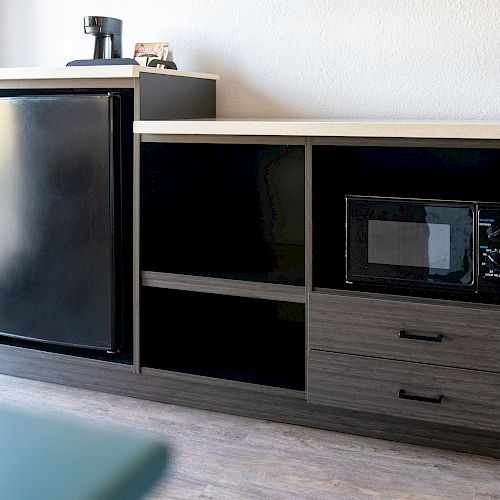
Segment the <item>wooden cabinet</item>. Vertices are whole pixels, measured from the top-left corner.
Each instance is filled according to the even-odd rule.
[[[282,388],[284,396],[302,398],[300,409],[289,400],[282,411],[305,416],[312,425],[339,426],[339,415],[350,415],[350,431],[372,433],[384,421],[382,436],[390,437],[400,425],[406,440],[415,440],[417,436],[452,447],[465,440],[469,449],[479,439],[490,439],[489,453],[496,453],[500,420],[500,305],[462,300],[399,295],[396,291],[352,291],[345,279],[345,194],[388,196],[415,196],[423,188],[426,196],[435,196],[444,170],[456,169],[459,176],[469,176],[472,163],[481,171],[492,173],[499,157],[496,142],[469,143],[448,137],[444,140],[389,139],[263,136],[272,124],[248,125],[249,133],[238,136],[244,124],[235,121],[233,134],[227,133],[232,122],[216,121],[207,123],[137,124],[136,131],[141,133],[141,228],[142,276],[141,364],[145,370],[190,373],[208,377]],[[292,326],[264,314],[266,300],[273,309],[281,298],[285,307],[305,305],[306,315]],[[222,342],[200,334],[206,321]],[[165,341],[164,352],[153,349],[153,339],[159,336]],[[174,319],[159,319],[171,306]],[[398,192],[400,183],[409,178],[414,180]],[[238,334],[234,344],[230,343],[232,327]],[[471,185],[477,194],[481,183],[476,179]],[[460,200],[464,186],[453,189]],[[488,201],[495,201],[491,189],[485,195]],[[273,384],[270,375],[286,378]],[[425,174],[431,183],[419,179],[419,172]],[[158,287],[168,289],[160,299]],[[234,361],[239,368],[226,369]],[[199,317],[188,318],[190,310]]]
[[[477,200],[498,203],[498,195],[483,179],[495,174],[500,156],[498,140],[478,142],[389,139],[340,140],[322,138],[312,142],[312,286],[308,294],[308,372],[307,397],[310,404],[347,408],[401,418],[410,418],[432,424],[442,424],[497,432],[500,427],[500,302],[497,296],[478,296],[456,293],[452,290],[440,291],[412,289],[410,279],[406,288],[397,283],[381,286],[346,282],[346,247],[343,240],[346,230],[345,204],[346,196],[455,200]],[[335,167],[346,170],[341,180]],[[446,181],[453,171],[453,182]]]
[[[394,291],[351,290],[345,280],[345,194],[414,197],[421,188],[429,198],[453,176],[457,200],[471,187],[474,199],[481,200],[482,180],[478,177],[466,185],[472,170],[491,177],[499,163],[500,129],[496,124],[441,124],[202,120],[159,121],[154,102],[141,89],[139,102],[135,100],[134,117],[152,121],[135,121],[133,211],[134,224],[133,362],[86,359],[82,356],[5,346],[0,347],[2,372],[178,404],[401,441],[500,456],[500,302],[496,296],[488,304],[452,298],[405,296]],[[185,99],[182,106],[173,105],[171,117],[187,118]],[[495,189],[488,185],[484,193],[484,201],[498,201]],[[157,76],[142,76],[144,83],[157,87]],[[201,94],[215,89],[209,81]],[[199,104],[198,112],[207,114],[206,106]],[[168,111],[168,103],[157,109]]]

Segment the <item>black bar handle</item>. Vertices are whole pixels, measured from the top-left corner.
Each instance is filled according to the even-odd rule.
[[[425,341],[434,342],[441,342],[443,338],[443,334],[426,335],[422,334],[410,333],[404,329],[399,331],[399,338],[408,339]]]
[[[444,395],[440,395],[435,397],[431,397],[421,396],[409,394],[403,389],[400,389],[398,393],[398,398],[403,399],[418,401],[432,403],[436,404],[440,404],[442,400],[443,396]]]

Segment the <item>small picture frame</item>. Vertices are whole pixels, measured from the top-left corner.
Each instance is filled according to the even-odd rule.
[[[141,66],[149,66],[152,61],[167,61],[170,47],[170,44],[166,42],[155,42],[151,43],[135,43],[134,58]]]

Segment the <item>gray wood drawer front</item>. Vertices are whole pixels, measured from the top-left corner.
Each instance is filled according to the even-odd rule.
[[[311,350],[309,354],[308,369],[308,402],[396,416],[402,416],[447,424],[487,430],[498,431],[500,427],[500,374],[434,366],[422,364]],[[412,398],[430,399],[423,401]]]
[[[500,308],[470,304],[447,305],[426,303],[413,300],[395,300],[311,293],[309,297],[309,347],[314,349],[365,355],[457,367],[500,372]]]

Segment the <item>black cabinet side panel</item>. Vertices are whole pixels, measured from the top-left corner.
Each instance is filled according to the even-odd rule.
[[[140,120],[163,120],[216,118],[216,81],[214,80],[143,73],[140,75]]]

